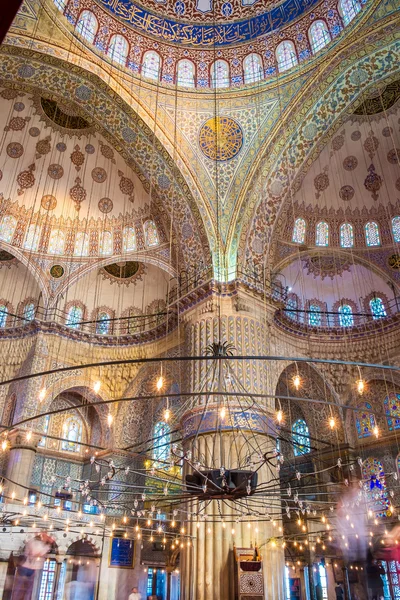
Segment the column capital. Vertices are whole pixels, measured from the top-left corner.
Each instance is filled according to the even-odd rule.
[[[28,449],[36,452],[38,444],[42,436],[41,434],[32,432],[26,429],[14,429],[8,433],[7,438],[11,449],[15,449],[19,448],[24,449]]]

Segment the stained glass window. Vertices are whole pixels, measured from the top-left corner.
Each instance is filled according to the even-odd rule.
[[[328,246],[329,242],[329,226],[327,222],[323,221],[322,221],[317,224],[316,229],[316,245],[325,247]]]
[[[370,457],[365,460],[362,466],[362,475],[364,483],[364,489],[368,510],[372,510],[377,516],[386,516],[389,505],[388,497],[386,489],[385,473],[381,462],[374,458]]]
[[[392,230],[395,243],[396,242],[400,242],[400,216],[395,216],[392,220]]]
[[[171,435],[170,431],[170,427],[167,423],[159,422],[155,424],[154,430],[155,446],[153,452],[153,456],[156,466],[162,467],[167,467],[170,465],[164,464],[169,461],[170,453]]]
[[[110,58],[114,61],[125,66],[129,50],[129,45],[127,40],[124,36],[117,34],[112,36],[107,53]]]
[[[347,304],[345,304],[340,306],[338,310],[339,316],[339,323],[341,327],[352,327],[354,324],[354,319],[351,306]]]
[[[37,251],[39,242],[40,234],[40,227],[34,224],[30,224],[28,228],[25,239],[24,244],[24,248],[31,251]]]
[[[98,27],[98,23],[94,13],[88,10],[83,10],[78,20],[76,27],[76,32],[87,40],[91,43],[93,43]]]
[[[293,42],[285,40],[279,44],[276,50],[276,54],[278,69],[281,72],[285,71],[295,66],[298,62],[296,51]]]
[[[89,256],[89,235],[84,232],[77,232],[75,237],[74,252],[74,256]]]
[[[47,434],[49,430],[50,419],[50,415],[47,414],[45,417],[44,421],[43,436],[40,440],[38,444],[41,447],[45,447],[46,437],[45,437]]]
[[[326,22],[319,20],[314,22],[311,26],[309,30],[310,40],[313,52],[316,53],[324,47],[331,41],[331,37]]]
[[[17,224],[17,219],[10,215],[6,215],[2,220],[0,227],[0,239],[8,243],[11,243]]]
[[[371,411],[373,407],[367,401],[356,413],[356,425],[357,433],[359,438],[367,437],[371,436],[376,425],[375,416]]]
[[[67,0],[54,0],[54,3],[59,10],[63,12],[65,8]]]
[[[340,227],[340,243],[341,247],[345,248],[349,248],[353,247],[354,243],[354,237],[353,226],[349,223],[343,223]]]
[[[24,318],[28,321],[32,321],[35,317],[35,306],[32,302],[25,305],[23,314]]]
[[[48,247],[48,253],[53,254],[63,254],[64,252],[65,239],[65,235],[63,231],[55,229],[51,231]]]
[[[74,305],[69,308],[69,309],[67,317],[66,324],[69,327],[75,329],[79,329],[80,327],[81,322],[83,319],[83,309],[78,306]]]
[[[318,566],[318,570],[319,580],[321,586],[322,592],[322,600],[328,600],[328,594],[327,577],[326,570],[325,566],[320,563]]]
[[[306,454],[310,452],[311,448],[310,444],[309,431],[308,427],[304,419],[297,419],[292,426],[292,439],[294,451],[294,455],[298,456]]]
[[[123,233],[123,250],[126,252],[131,251],[135,251],[136,249],[136,238],[135,231],[133,227],[128,226],[124,228]]]
[[[257,53],[252,53],[245,57],[243,62],[244,72],[244,79],[245,83],[253,83],[259,81],[263,78],[263,69],[261,57]]]
[[[152,220],[148,220],[144,223],[145,239],[146,245],[150,247],[159,245],[159,239],[157,229],[155,224]]]
[[[109,231],[105,231],[101,233],[100,246],[100,254],[103,255],[111,255],[113,252],[113,242],[112,233]]]
[[[195,67],[192,61],[186,59],[178,60],[177,69],[177,85],[184,87],[191,87],[191,88],[195,86]]]
[[[374,320],[378,319],[385,318],[387,315],[385,307],[383,302],[381,298],[377,297],[371,299],[369,303],[373,318]]]
[[[78,452],[80,447],[78,443],[82,441],[82,421],[75,416],[67,418],[63,425],[62,436],[64,439],[61,444],[62,450],[70,452]]]
[[[297,320],[298,316],[297,312],[298,304],[296,296],[293,295],[288,297],[287,304],[286,314],[289,318],[293,320]]]
[[[213,88],[226,88],[230,86],[229,67],[228,63],[223,60],[216,60],[211,67],[211,83]]]
[[[41,573],[38,600],[52,600],[55,582],[56,560],[52,559],[46,559],[44,562],[42,571]]]
[[[297,218],[295,221],[293,231],[292,240],[294,243],[303,244],[305,240],[306,224],[304,219],[302,218]]]
[[[387,419],[389,431],[400,429],[400,394],[392,392],[385,398],[384,403],[385,412]]]
[[[110,315],[106,312],[100,312],[98,315],[96,325],[96,332],[97,334],[106,335],[109,333],[111,323],[110,319]]]
[[[143,58],[142,71],[141,71],[143,76],[149,79],[155,80],[159,80],[160,68],[160,57],[158,53],[154,51],[149,51],[144,54]]]
[[[367,246],[378,246],[380,245],[380,241],[379,228],[377,224],[377,223],[372,221],[365,224],[365,230],[366,242]]]
[[[0,305],[0,328],[4,328],[6,325],[8,313],[8,310],[6,306],[4,305]]]
[[[309,307],[308,319],[309,325],[314,326],[321,326],[322,322],[321,309],[319,305],[311,304]]]
[[[339,5],[339,11],[343,19],[344,25],[348,25],[355,17],[361,9],[360,3],[356,0],[340,0]]]

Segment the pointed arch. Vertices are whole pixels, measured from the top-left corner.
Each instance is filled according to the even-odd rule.
[[[3,216],[0,226],[0,239],[8,243],[11,243],[13,237],[17,226],[17,220],[14,216],[10,215]]]
[[[292,439],[294,455],[299,456],[310,453],[311,449],[309,429],[305,420],[300,418],[293,423],[292,428]]]
[[[88,10],[83,10],[78,19],[76,26],[76,33],[80,35],[88,41],[89,43],[93,43],[98,29],[98,22],[96,17],[92,11]]]
[[[215,89],[224,88],[230,87],[230,72],[229,65],[226,60],[218,59],[212,63],[211,68],[211,87]]]
[[[256,53],[251,53],[245,57],[243,61],[244,79],[245,84],[257,82],[263,80],[263,67],[262,60],[260,55]]]
[[[65,240],[65,234],[62,230],[54,229],[51,232],[48,245],[48,253],[51,254],[60,255],[64,254]]]
[[[39,241],[41,232],[39,224],[32,224],[28,227],[23,245],[24,249],[35,252],[38,250]]]
[[[317,20],[310,26],[309,31],[309,38],[313,53],[315,54],[325,47],[331,40],[331,36],[327,25],[325,21],[321,20]]]
[[[143,77],[154,80],[159,80],[160,76],[161,64],[161,59],[159,54],[152,50],[144,53],[143,57],[141,73],[142,73]]]
[[[329,244],[329,224],[325,221],[321,221],[317,224],[316,229],[316,245],[322,247],[327,247]]]
[[[371,221],[366,223],[364,228],[365,232],[366,244],[369,247],[376,246],[380,246],[381,243],[380,240],[379,226],[375,221]]]
[[[361,6],[358,0],[339,0],[338,7],[339,14],[341,15],[344,25],[347,26],[357,15],[361,10]]]
[[[352,248],[354,245],[354,231],[353,227],[354,226],[349,223],[343,223],[340,227],[340,246],[343,248]]]
[[[119,34],[115,34],[111,37],[107,53],[110,59],[124,66],[126,65],[127,59],[129,52],[129,44],[127,39],[123,36]]]
[[[187,59],[180,59],[177,64],[177,85],[182,87],[195,88],[195,65],[191,60]]]
[[[289,40],[284,40],[277,46],[276,51],[276,56],[277,64],[279,72],[283,72],[290,69],[298,64],[298,60],[296,50],[293,42]]]
[[[304,244],[305,240],[306,228],[306,223],[304,219],[300,217],[295,220],[292,237],[292,241],[295,243],[300,244]]]

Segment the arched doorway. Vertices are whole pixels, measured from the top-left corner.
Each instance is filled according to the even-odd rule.
[[[100,561],[95,548],[88,540],[79,540],[70,545],[66,553],[66,557],[61,567],[57,596],[57,600],[94,600],[96,596],[96,589],[98,581],[98,577]]]

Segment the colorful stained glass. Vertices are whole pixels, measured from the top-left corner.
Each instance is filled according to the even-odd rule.
[[[25,239],[24,244],[24,248],[31,251],[37,251],[39,242],[40,234],[40,227],[34,224],[30,224],[28,228]]]
[[[296,51],[293,42],[285,40],[279,44],[276,50],[276,54],[278,69],[281,73],[295,66],[298,62]]]
[[[327,24],[321,20],[316,20],[311,26],[309,30],[309,35],[312,49],[314,54],[321,50],[324,47],[331,41],[331,36],[328,29]]]
[[[293,231],[292,240],[294,243],[303,244],[305,240],[306,227],[306,223],[304,219],[302,218],[297,218],[295,221]]]
[[[329,226],[327,222],[323,221],[322,221],[317,224],[316,229],[316,245],[324,247],[328,246],[329,242]]]
[[[40,577],[40,583],[38,596],[38,600],[51,600],[54,596],[54,589],[56,578],[56,568],[57,562],[53,559],[46,559],[43,565]]]
[[[69,309],[66,322],[66,325],[71,328],[75,329],[79,329],[80,327],[81,322],[83,319],[83,311],[81,307],[74,305],[69,308]]]
[[[166,468],[170,466],[166,463],[169,461],[170,453],[171,438],[170,427],[167,423],[161,422],[157,422],[154,429],[155,446],[153,452],[153,458],[155,462],[155,466],[162,468]]]
[[[135,251],[136,249],[136,238],[135,231],[133,227],[128,226],[124,228],[123,233],[123,250],[126,252],[131,251]]]
[[[344,25],[348,25],[355,17],[359,13],[361,9],[360,3],[356,0],[340,0],[339,5],[339,10],[343,20]]]
[[[24,319],[27,321],[32,321],[35,317],[35,307],[34,303],[29,303],[25,305],[23,313]]]
[[[352,327],[354,324],[354,319],[351,306],[346,304],[340,306],[338,310],[339,316],[339,323],[341,327]]]
[[[114,61],[122,65],[126,65],[126,62],[129,50],[129,45],[127,40],[124,36],[117,34],[112,36],[109,47],[107,53],[110,58]]]
[[[4,328],[6,325],[8,313],[8,310],[6,306],[4,305],[0,305],[0,328]]]
[[[372,315],[374,320],[385,318],[387,315],[385,307],[383,302],[381,298],[377,297],[371,299],[369,303]]]
[[[65,235],[63,231],[54,229],[51,232],[48,245],[48,254],[63,254],[64,252],[65,239]]]
[[[286,314],[289,318],[293,320],[297,320],[297,311],[298,305],[297,298],[294,296],[290,296],[287,301],[286,308]]]
[[[109,231],[105,231],[101,233],[100,248],[100,254],[103,255],[111,255],[113,252],[113,240],[112,233]]]
[[[309,453],[311,450],[309,431],[308,427],[304,419],[297,419],[292,426],[292,440],[294,451],[294,455],[297,456],[303,455]]]
[[[84,232],[77,232],[75,239],[74,250],[74,256],[89,256],[89,235]]]
[[[78,20],[76,27],[76,32],[87,40],[88,42],[93,43],[97,32],[98,26],[98,22],[93,12],[87,10],[83,10]]]
[[[141,72],[143,76],[149,79],[155,80],[159,80],[160,68],[160,56],[157,52],[153,51],[149,51],[144,54],[142,68]]]
[[[216,60],[211,67],[211,84],[213,88],[225,88],[229,87],[230,83],[229,71],[229,67],[228,63],[224,60]]]
[[[392,392],[384,399],[384,405],[389,431],[400,429],[400,394]]]
[[[102,335],[106,335],[109,333],[110,329],[111,322],[110,319],[110,315],[106,312],[100,312],[98,315],[96,323],[96,333]]]
[[[309,325],[314,326],[321,326],[322,323],[321,308],[319,305],[312,304],[309,306],[308,321]]]
[[[367,437],[371,436],[376,425],[375,415],[371,412],[372,408],[370,404],[366,402],[361,409],[356,412],[356,425],[357,433],[359,438]]]
[[[195,86],[195,67],[193,62],[187,59],[183,59],[178,61],[177,68],[177,85],[184,87],[190,87],[191,88]]]
[[[82,441],[82,421],[76,417],[70,417],[66,419],[63,425],[62,436],[64,439],[61,444],[61,449],[65,451],[72,452],[78,452],[80,447],[78,443]]]
[[[393,237],[395,242],[400,242],[400,216],[395,216],[392,220],[392,229]]]
[[[366,243],[368,247],[374,246],[378,246],[380,245],[380,241],[379,228],[377,224],[377,223],[372,221],[367,223],[366,222],[365,229]]]
[[[343,223],[340,227],[340,243],[341,247],[346,248],[352,248],[354,245],[354,233],[353,226],[349,223]]]
[[[263,69],[261,57],[257,53],[252,53],[245,57],[243,62],[244,74],[244,80],[245,84],[252,83],[259,81],[263,78]]]
[[[365,460],[362,466],[362,474],[364,485],[364,490],[366,502],[369,510],[371,510],[378,516],[382,517],[387,515],[389,504],[388,495],[386,489],[385,473],[381,462],[374,458],[370,457]]]
[[[151,247],[159,245],[159,239],[157,229],[155,223],[151,220],[147,220],[144,224],[145,237],[145,241],[147,246]]]
[[[0,239],[8,243],[11,243],[17,224],[17,219],[11,215],[7,215],[2,219],[0,227]]]
[[[61,11],[63,12],[65,8],[67,0],[54,0],[54,3],[57,8]]]

